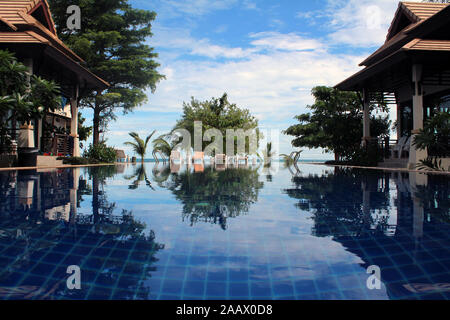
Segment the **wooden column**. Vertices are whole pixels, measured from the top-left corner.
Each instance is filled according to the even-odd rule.
[[[80,147],[78,129],[78,85],[75,90],[76,91],[75,96],[75,97],[70,100],[71,110],[71,136],[73,137],[74,141],[73,147],[72,154],[75,157],[80,157]]]
[[[413,129],[411,139],[410,153],[409,162],[409,168],[415,168],[419,161],[425,159],[428,155],[426,150],[419,150],[414,146],[413,142],[415,137],[420,131],[423,127],[423,119],[424,107],[423,98],[422,77],[423,69],[422,65],[416,65],[418,64],[412,66],[413,95],[413,105],[412,109],[413,115]]]
[[[367,145],[371,138],[370,127],[370,100],[369,95],[367,89],[363,89],[363,100],[364,108],[363,113],[364,111],[363,122],[363,132],[362,145],[365,146]]]

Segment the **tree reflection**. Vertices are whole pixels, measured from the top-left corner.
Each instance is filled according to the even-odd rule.
[[[387,227],[387,215],[379,217],[371,214],[370,210],[378,210],[387,209],[389,204],[389,188],[379,188],[378,179],[372,173],[348,169],[336,168],[334,173],[330,172],[322,175],[296,176],[291,179],[295,187],[283,191],[291,197],[300,201],[295,205],[301,210],[311,212],[314,223],[313,234],[320,237],[344,235],[359,234],[375,226],[379,232],[385,232]],[[383,180],[383,187],[388,181]]]
[[[153,190],[155,190],[154,189],[150,181],[147,176],[146,169],[144,164],[143,164],[136,166],[133,174],[123,177],[127,180],[134,180],[132,184],[128,187],[130,188],[128,189],[135,190],[139,188],[141,182],[145,182],[146,186]]]
[[[223,230],[227,229],[227,219],[236,217],[240,215],[248,213],[250,206],[257,201],[259,192],[263,187],[265,183],[259,181],[259,175],[257,171],[253,169],[229,168],[224,171],[216,171],[208,170],[193,174],[189,170],[172,176],[172,182],[166,186],[183,205],[183,221],[189,221],[192,226],[199,222],[205,222],[220,225]]]
[[[145,282],[155,270],[154,263],[158,260],[154,255],[165,246],[156,242],[154,232],[148,229],[146,224],[136,219],[132,212],[124,210],[117,212],[115,203],[108,201],[104,186],[106,179],[114,174],[114,167],[99,167],[86,169],[90,180],[79,177],[71,170],[62,170],[42,173],[30,172],[20,172],[16,180],[13,175],[0,173],[0,206],[1,210],[0,231],[0,298],[7,299],[147,299],[151,289]],[[82,290],[70,290],[66,288],[67,270],[68,265],[79,265],[82,273]],[[92,196],[92,211],[82,215],[77,209],[86,196]]]

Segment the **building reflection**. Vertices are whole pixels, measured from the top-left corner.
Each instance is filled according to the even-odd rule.
[[[346,249],[362,259],[361,266],[366,269],[373,264],[380,267],[382,280],[391,299],[450,299],[450,266],[447,262],[450,252],[450,206],[448,194],[450,180],[444,175],[427,175],[415,172],[382,172],[335,169],[337,170],[321,176],[299,176],[293,178],[294,187],[284,191],[290,196],[299,200],[297,205],[300,210],[310,212],[314,221],[313,235],[321,237],[332,237],[334,241],[341,243]]]
[[[0,299],[147,299],[151,289],[145,283],[155,269],[153,265],[157,260],[155,254],[165,246],[156,242],[154,232],[148,229],[145,224],[135,219],[132,212],[123,210],[117,214],[115,204],[108,201],[104,187],[104,183],[108,176],[115,174],[115,167],[99,167],[87,169],[5,172],[0,174]],[[69,290],[66,285],[67,269],[70,265],[80,266],[82,274],[82,290]],[[81,202],[92,198],[92,211],[85,214],[78,212]]]

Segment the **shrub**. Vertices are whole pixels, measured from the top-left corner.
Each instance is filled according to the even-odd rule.
[[[68,157],[64,158],[58,158],[58,160],[63,160],[64,165],[65,164],[72,165],[82,165],[95,164],[95,160],[94,162],[89,160],[89,159],[81,157]]]
[[[93,161],[97,161],[97,163],[114,163],[116,159],[116,152],[114,148],[110,147],[109,147],[104,143],[100,143],[96,145],[90,145],[88,149],[84,154],[83,157],[88,158],[91,163],[93,163]]]
[[[372,143],[365,147],[361,147],[355,150],[354,151],[349,160],[350,164],[353,165],[358,166],[377,167],[379,163],[383,161],[383,155],[382,151],[377,144]]]
[[[349,154],[341,161],[328,161],[324,164],[333,165],[345,165],[356,166],[373,167],[377,167],[379,163],[383,161],[383,151],[379,148],[377,144],[372,143],[365,147],[360,146],[353,148],[353,150],[346,152]]]

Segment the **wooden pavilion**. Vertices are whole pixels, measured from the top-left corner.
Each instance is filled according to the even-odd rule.
[[[80,98],[88,92],[93,90],[102,91],[110,85],[84,67],[85,62],[71,50],[58,38],[47,0],[25,0],[21,1],[0,1],[0,50],[7,50],[14,53],[18,59],[28,67],[30,73],[46,79],[56,81],[61,89],[61,108],[55,112],[49,114],[43,119],[37,119],[29,124],[10,124],[14,132],[18,131],[17,142],[19,148],[37,148],[43,153],[55,156],[61,155],[80,156],[78,132],[78,106]]]
[[[398,8],[387,35],[386,42],[376,51],[359,65],[365,68],[336,86],[340,90],[361,92],[364,100],[364,133],[363,144],[371,139],[370,128],[370,114],[369,107],[371,102],[382,95],[393,105],[397,107],[397,125],[398,141],[409,141],[405,148],[409,153],[409,158],[403,160],[405,165],[412,169],[421,160],[428,156],[427,151],[417,150],[411,142],[416,134],[423,128],[425,121],[439,111],[449,111],[450,104],[450,4],[409,2],[400,2]]]

